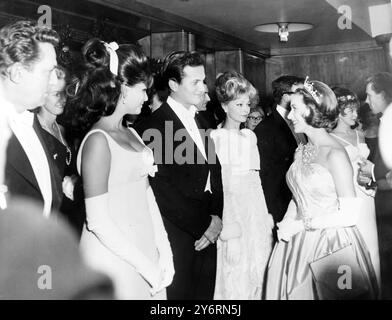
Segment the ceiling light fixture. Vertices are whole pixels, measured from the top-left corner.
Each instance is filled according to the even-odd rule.
[[[315,26],[309,23],[304,23],[282,22],[276,22],[274,23],[268,23],[259,25],[254,28],[254,30],[262,32],[273,33],[277,33],[281,42],[286,42],[288,41],[288,37],[290,32],[295,32],[307,30],[311,29]]]

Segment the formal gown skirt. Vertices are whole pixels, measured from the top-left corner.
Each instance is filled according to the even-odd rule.
[[[293,236],[289,242],[279,242],[276,244],[270,260],[267,272],[266,299],[271,300],[289,299],[300,300],[318,300],[318,296],[311,269],[309,264],[333,252],[352,244],[358,264],[361,269],[370,292],[369,296],[375,299],[378,295],[377,281],[368,251],[360,234],[357,227],[347,227],[345,228],[340,228],[320,229],[312,231],[303,231]]]
[[[158,265],[158,252],[155,245],[155,237],[153,231],[153,227],[146,196],[147,178],[146,179],[129,183],[109,190],[109,207],[114,211],[110,213],[114,222],[129,241],[133,244],[149,258]],[[84,227],[80,244],[82,255],[88,265],[93,268],[108,275],[112,280],[114,284],[116,299],[136,300],[159,299],[166,299],[166,290],[163,290],[156,295],[152,297],[150,293],[151,288],[147,282],[135,269],[135,268],[116,255],[99,240],[94,234]]]
[[[250,171],[245,174],[231,176],[229,182],[226,175],[222,173],[224,193],[224,198],[223,223],[235,221],[239,222],[242,232],[240,243],[241,249],[239,262],[234,265],[227,261],[226,255],[227,247],[227,242],[218,240],[217,247],[217,272],[214,299],[231,299],[260,300],[262,296],[263,281],[265,272],[272,249],[273,245],[272,229],[273,223],[272,216],[268,214],[258,171]]]

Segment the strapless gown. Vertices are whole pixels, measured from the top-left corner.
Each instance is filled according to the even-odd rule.
[[[378,294],[377,281],[368,250],[357,227],[343,227],[319,229],[307,231],[302,231],[293,236],[289,242],[280,241],[276,244],[270,260],[267,272],[266,299],[273,300],[285,299],[304,300],[319,300],[311,268],[309,264],[351,244],[353,249],[356,260],[364,276],[366,284],[369,289],[371,298],[376,298]],[[311,217],[332,214],[338,212],[338,200],[334,182],[331,174],[325,167],[317,163],[307,161],[310,152],[307,146],[300,145],[296,150],[295,159],[286,176],[287,182],[293,194],[297,207],[296,219],[302,219],[306,216]]]

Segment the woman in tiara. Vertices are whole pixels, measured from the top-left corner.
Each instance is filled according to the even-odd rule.
[[[336,126],[339,112],[336,98],[332,90],[324,83],[317,81],[309,82],[306,78],[304,88],[297,89],[291,100],[291,110],[288,117],[293,123],[295,132],[307,134],[309,144],[299,146],[296,152],[294,161],[287,174],[287,181],[293,196],[283,220],[278,225],[278,242],[275,247],[267,270],[266,299],[371,299],[377,297],[377,282],[368,251],[356,226],[359,210],[362,204],[361,198],[356,197],[351,164],[344,147],[326,131]]]
[[[369,250],[379,286],[380,286],[380,263],[378,241],[375,207],[374,198],[376,192],[372,189],[367,189],[362,186],[372,181],[364,181],[359,184],[357,180],[364,179],[358,176],[359,164],[368,158],[370,151],[365,141],[363,133],[356,129],[358,117],[358,111],[360,103],[356,95],[348,89],[336,87],[332,89],[337,97],[339,114],[336,128],[331,133],[345,148],[351,161],[354,173],[354,184],[357,196],[363,199],[361,208],[358,214],[358,219],[357,226]]]
[[[142,105],[147,99],[146,90],[151,83],[151,78],[147,58],[138,46],[128,45],[107,44],[97,39],[91,39],[82,48],[84,63],[81,74],[75,82],[74,95],[70,100],[73,113],[89,131],[82,142],[77,159],[77,165],[83,179],[86,209],[86,224],[82,234],[80,245],[83,256],[89,265],[109,275],[114,283],[116,298],[121,299],[166,299],[166,287],[171,283],[174,273],[172,254],[162,219],[147,177],[155,173],[154,168],[152,151],[146,147],[134,129],[124,126],[123,115],[140,113]]]

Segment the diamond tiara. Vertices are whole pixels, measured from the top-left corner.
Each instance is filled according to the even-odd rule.
[[[304,82],[304,88],[312,97],[319,105],[320,103],[320,99],[322,95],[315,89],[313,88],[313,84],[307,80],[310,78],[307,75]]]

